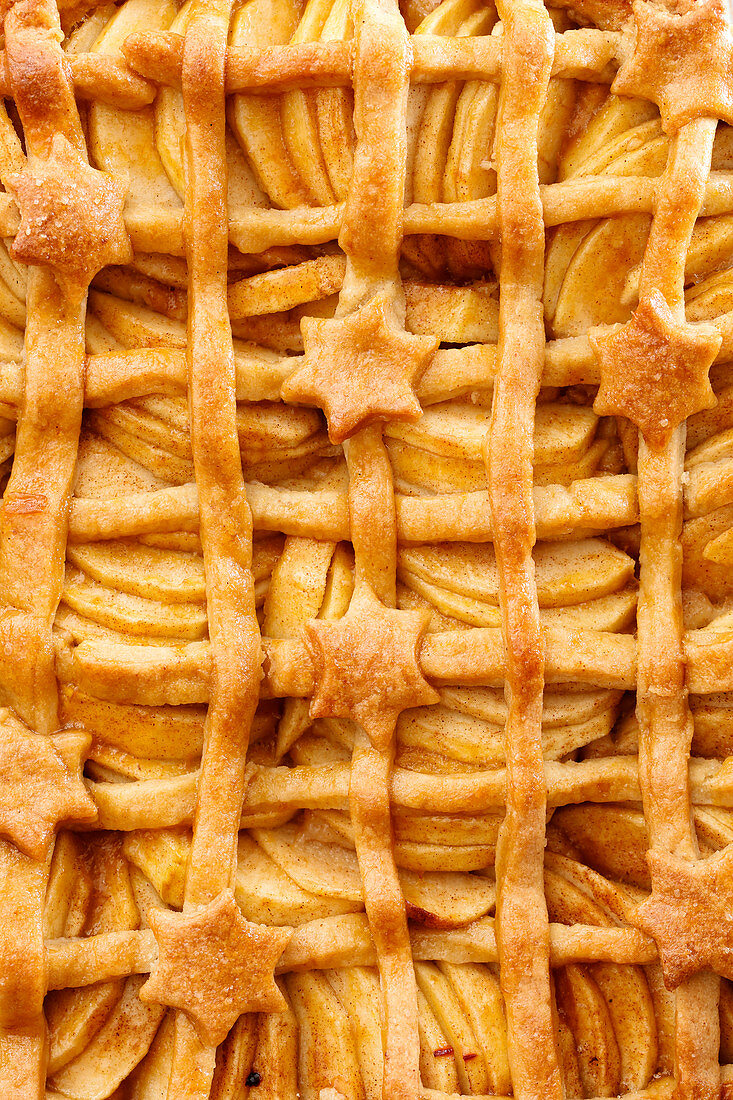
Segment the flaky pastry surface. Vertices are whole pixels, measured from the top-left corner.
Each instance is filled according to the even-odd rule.
[[[9,0],[0,7],[0,905],[0,1100],[450,1100],[455,1097],[717,1099],[733,1093],[733,38],[724,0],[119,0]]]

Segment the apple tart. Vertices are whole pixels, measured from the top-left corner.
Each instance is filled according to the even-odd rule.
[[[451,1098],[717,1100],[733,1092],[733,37],[723,0],[50,0],[4,0],[0,51],[0,1098],[7,1100],[447,1100]]]

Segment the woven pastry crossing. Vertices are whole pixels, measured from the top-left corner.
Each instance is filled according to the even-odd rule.
[[[724,0],[120,0],[10,0],[0,12],[0,840],[0,1100],[554,1100],[616,1096],[716,1100],[733,1092],[733,36]]]

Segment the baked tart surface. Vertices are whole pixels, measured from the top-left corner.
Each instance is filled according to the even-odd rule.
[[[13,0],[2,7],[0,159],[0,1099],[19,1100],[443,1100],[460,1095],[545,1100],[623,1096],[713,1100],[733,1092],[733,449],[733,39],[724,0],[498,0],[134,0]]]

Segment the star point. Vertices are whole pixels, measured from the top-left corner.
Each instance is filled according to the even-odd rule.
[[[708,969],[728,978],[733,978],[733,844],[710,857],[694,861],[681,859],[666,852],[650,851],[647,855],[651,873],[652,889],[650,896],[637,906],[632,916],[633,922],[657,942],[666,987],[673,989],[698,971]]]
[[[310,704],[310,716],[348,718],[362,726],[376,748],[386,748],[393,733],[399,714],[405,709],[439,702],[439,695],[424,678],[418,659],[419,648],[428,623],[428,613],[403,611],[386,607],[377,598],[368,584],[362,583],[357,589],[347,612],[339,621],[311,620],[306,626],[306,643],[315,666],[317,687]]]
[[[11,250],[14,258],[25,263],[50,267],[70,284],[86,286],[97,272],[106,266],[128,262],[133,254],[123,218],[126,188],[119,180],[90,166],[77,149],[61,133],[54,136],[50,155],[45,162],[29,163],[22,171],[9,178],[8,185],[17,200],[21,216],[20,225]]]
[[[77,731],[62,732],[49,736],[34,733],[7,708],[0,709],[0,833],[8,838],[26,855],[38,860],[45,858],[58,825],[64,822],[91,822],[97,818],[96,807],[81,778],[83,761],[91,742],[90,735]]]
[[[360,428],[375,421],[403,420],[414,421],[420,417],[422,410],[413,388],[438,346],[438,340],[430,336],[417,336],[406,332],[397,325],[389,294],[381,292],[352,313],[340,318],[304,318],[301,323],[305,352],[303,362],[282,386],[282,396],[286,401],[320,407],[325,413],[332,442],[341,443]]]
[[[720,348],[721,336],[712,325],[694,325],[676,322],[660,292],[654,291],[640,302],[630,321],[616,331],[602,335],[590,334],[590,342],[600,366],[601,382],[594,406],[597,415],[618,415],[626,417],[639,427],[647,441],[655,446],[663,444],[678,425],[694,413],[713,406],[717,402],[709,380],[709,370]]]
[[[285,1010],[285,1001],[274,979],[275,967],[292,934],[292,929],[250,923],[244,918],[231,890],[225,890],[208,904],[184,913],[173,910],[150,909],[148,918],[159,948],[159,960],[149,979],[141,989],[140,996],[144,1002],[163,1004],[183,1011],[191,1021],[205,1046],[219,1046],[240,1015],[250,1012],[276,1012]]]
[[[725,0],[700,0],[678,6],[678,12],[670,12],[661,5],[635,0],[633,7],[636,35],[633,48],[620,67],[611,89],[614,94],[633,96],[651,100],[659,106],[664,130],[671,133],[691,120],[703,117],[721,118],[733,124],[733,41],[725,10]]]

